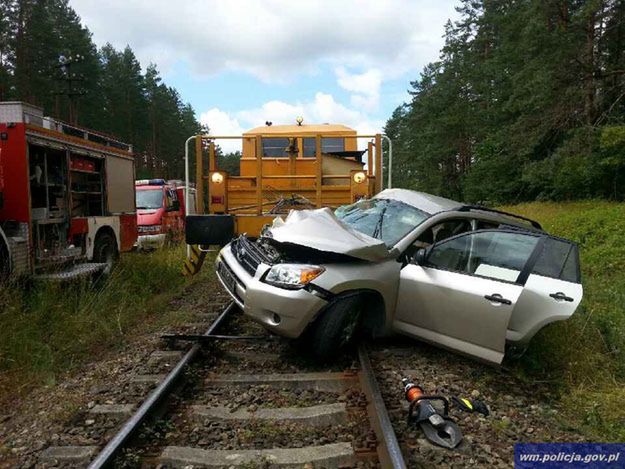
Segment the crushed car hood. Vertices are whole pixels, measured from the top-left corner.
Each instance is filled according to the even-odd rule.
[[[354,230],[336,217],[331,209],[327,208],[312,210],[292,210],[284,220],[279,217],[275,219],[270,230],[271,238],[280,243],[287,243],[299,245],[321,251],[341,254],[368,261],[378,261],[389,257],[389,252],[384,242]]]

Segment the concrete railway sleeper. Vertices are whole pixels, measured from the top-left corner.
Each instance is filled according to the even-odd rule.
[[[89,411],[95,422],[102,416],[126,421],[105,446],[70,446],[49,448],[43,453],[41,462],[48,466],[129,467],[293,467],[320,467],[329,468],[360,467],[405,468],[402,455],[389,419],[365,347],[359,347],[358,362],[352,354],[341,359],[335,365],[323,367],[302,357],[284,340],[261,340],[265,330],[241,316],[234,304],[230,304],[218,316],[202,336],[187,351],[167,350],[154,351],[147,364],[155,367],[162,361],[169,361],[169,373],[137,375],[134,382],[156,386],[140,406],[129,403],[98,404]],[[178,336],[185,342],[199,337],[196,333]],[[168,335],[165,342],[171,345],[176,342],[176,335]],[[226,339],[238,336],[254,339],[250,340]]]

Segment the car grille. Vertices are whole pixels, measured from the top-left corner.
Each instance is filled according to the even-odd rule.
[[[254,242],[249,240],[245,235],[241,235],[231,243],[231,249],[233,254],[237,260],[250,275],[254,276],[260,263],[272,264],[272,260],[262,251],[261,247]]]

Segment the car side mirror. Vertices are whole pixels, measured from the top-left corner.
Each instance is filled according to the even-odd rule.
[[[424,265],[426,262],[428,252],[425,248],[421,248],[417,250],[412,259],[412,263],[418,265]]]

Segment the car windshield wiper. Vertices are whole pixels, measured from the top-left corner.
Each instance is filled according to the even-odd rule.
[[[387,207],[383,207],[381,211],[379,220],[377,222],[372,235],[373,238],[381,239],[384,217]]]

